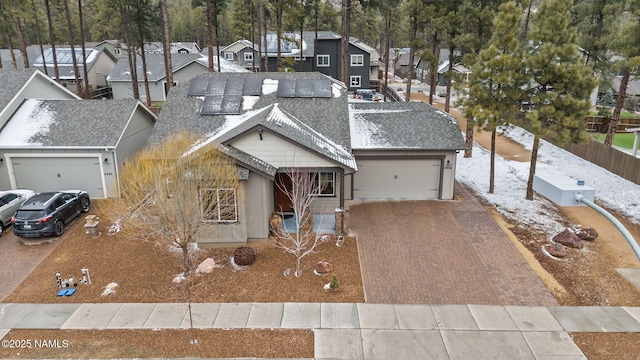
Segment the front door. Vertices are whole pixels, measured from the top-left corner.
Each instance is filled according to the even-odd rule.
[[[292,203],[287,194],[281,189],[284,188],[287,192],[291,193],[292,184],[291,179],[288,174],[284,173],[276,173],[274,178],[275,198],[275,210],[282,212],[293,212]]]

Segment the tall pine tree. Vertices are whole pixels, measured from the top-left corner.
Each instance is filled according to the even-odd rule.
[[[525,62],[531,81],[527,91],[532,109],[525,114],[523,127],[532,132],[534,136],[531,161],[526,196],[527,200],[533,200],[533,181],[536,169],[538,151],[541,138],[549,139],[559,144],[576,143],[586,139],[586,135],[584,118],[587,114],[590,106],[589,97],[597,82],[590,67],[586,65],[577,45],[577,32],[570,22],[569,10],[572,4],[571,0],[543,0],[539,11],[535,14],[529,37],[530,42]]]
[[[488,47],[480,52],[469,80],[469,89],[473,96],[464,101],[463,105],[466,117],[472,117],[480,130],[491,131],[491,157],[489,193],[494,193],[495,153],[495,142],[497,128],[511,121],[519,111],[524,89],[528,82],[525,72],[521,47],[518,38],[522,10],[513,2],[507,2],[500,6],[498,14],[494,19],[494,31]]]

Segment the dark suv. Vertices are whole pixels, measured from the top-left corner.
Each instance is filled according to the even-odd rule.
[[[36,237],[53,235],[60,236],[64,233],[65,226],[81,213],[85,213],[89,211],[90,205],[90,200],[87,192],[79,190],[69,190],[71,191],[39,193],[33,196],[23,203],[12,219],[13,229],[14,234],[21,237]]]

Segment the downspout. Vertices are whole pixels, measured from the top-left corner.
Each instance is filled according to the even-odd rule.
[[[638,259],[640,260],[640,247],[629,231],[625,227],[622,223],[611,214],[607,211],[586,198],[579,193],[575,195],[576,201],[583,203],[596,211],[611,221],[622,234],[625,238],[632,248]]]

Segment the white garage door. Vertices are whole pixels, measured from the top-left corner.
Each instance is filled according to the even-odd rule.
[[[435,199],[439,198],[440,180],[440,171],[441,161],[437,159],[414,159],[402,160],[395,159],[391,160],[361,160],[357,161],[358,170],[354,178],[354,199]]]
[[[98,157],[12,157],[11,159],[17,188],[31,189],[37,192],[77,189],[87,191],[91,197],[100,198],[104,197],[103,185],[99,159]]]

